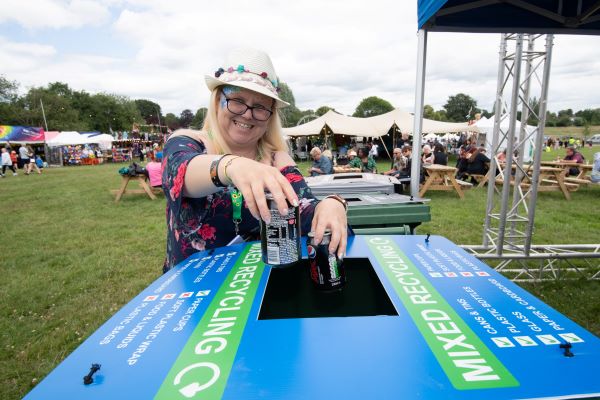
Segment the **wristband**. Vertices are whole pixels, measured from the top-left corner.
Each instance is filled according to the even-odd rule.
[[[218,169],[220,161],[226,156],[231,154],[225,154],[215,159],[211,162],[210,169],[210,177],[213,184],[217,187],[225,187],[228,185],[223,184],[218,175]]]
[[[328,199],[329,198],[334,199],[341,203],[344,206],[346,213],[348,209],[348,205],[347,201],[340,196],[336,194],[332,194],[325,197],[324,199]]]

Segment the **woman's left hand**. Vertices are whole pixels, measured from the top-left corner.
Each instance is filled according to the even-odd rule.
[[[326,198],[321,201],[317,206],[314,214],[311,229],[315,234],[315,240],[316,244],[320,243],[323,237],[324,232],[327,228],[331,231],[331,240],[329,246],[329,250],[330,254],[337,254],[338,258],[342,259],[345,255],[347,243],[347,222],[346,211],[344,205],[336,199]]]

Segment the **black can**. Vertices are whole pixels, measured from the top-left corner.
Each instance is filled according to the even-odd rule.
[[[301,243],[300,222],[299,207],[294,207],[288,202],[288,211],[287,215],[283,216],[279,213],[276,203],[270,193],[266,193],[266,197],[267,205],[269,209],[271,220],[269,224],[260,219],[262,252],[263,262],[274,267],[290,267],[299,263],[301,258]]]
[[[328,249],[331,238],[331,232],[326,229],[321,242],[317,245],[314,244],[314,232],[309,232],[309,243],[307,246],[307,250],[310,267],[310,276],[317,289],[324,291],[337,291],[342,289],[346,282],[346,278],[342,260],[337,257],[336,254],[331,254]]]

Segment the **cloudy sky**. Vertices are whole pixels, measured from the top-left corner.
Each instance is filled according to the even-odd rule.
[[[293,2],[270,0],[212,2],[192,0],[20,0],[0,2],[0,74],[21,83],[21,90],[55,81],[66,82],[74,89],[92,92],[106,92],[153,100],[161,105],[164,112],[180,113],[185,108],[196,109],[207,104],[208,93],[202,76],[221,67],[227,51],[234,47],[247,45],[265,50],[271,55],[278,75],[292,88],[298,108],[305,109],[327,105],[350,115],[363,98],[375,95],[390,101],[393,105],[409,111],[413,110],[417,46],[416,1],[372,0],[306,0]],[[461,92],[471,95],[482,108],[491,109],[495,93],[500,34],[429,34],[429,44],[425,103],[440,109],[449,96]],[[555,36],[549,100],[549,110],[600,108],[600,37],[570,36]]]

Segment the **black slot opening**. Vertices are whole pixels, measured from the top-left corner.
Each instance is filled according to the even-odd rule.
[[[370,262],[368,258],[346,258],[344,264],[347,281],[342,291],[330,293],[324,293],[316,289],[310,279],[308,262],[305,258],[295,267],[281,269],[273,268],[270,273],[258,320],[271,319],[336,317],[392,315],[398,315],[394,307]]]
[[[334,175],[333,180],[337,180],[356,179],[362,179],[363,176],[360,174],[355,174],[351,175],[341,175],[335,176]]]

